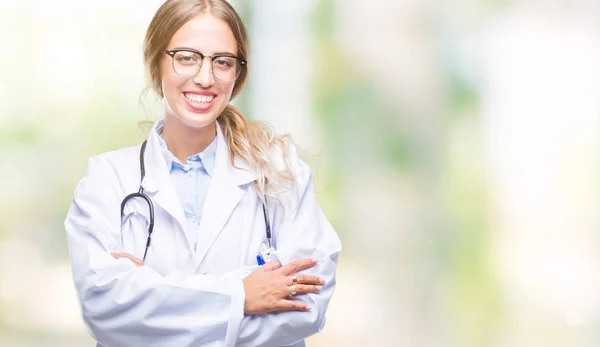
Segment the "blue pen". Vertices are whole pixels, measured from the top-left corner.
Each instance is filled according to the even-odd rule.
[[[258,265],[260,266],[265,264],[263,257],[260,254],[256,256],[257,262]]]

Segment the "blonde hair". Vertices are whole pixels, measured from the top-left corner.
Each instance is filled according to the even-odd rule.
[[[254,187],[262,200],[268,196],[277,199],[277,195],[284,191],[285,182],[294,183],[288,159],[288,148],[287,144],[290,140],[289,136],[281,136],[275,135],[273,129],[265,122],[250,121],[237,109],[231,105],[227,105],[218,118],[220,124],[229,149],[230,160],[233,165],[236,156],[245,160],[255,172],[257,177]],[[151,88],[160,98],[164,98],[161,81],[160,61],[171,37],[188,21],[201,13],[208,13],[222,20],[228,24],[232,31],[237,43],[237,55],[240,59],[247,60],[248,56],[248,41],[245,27],[240,18],[232,6],[226,0],[168,0],[158,9],[147,30],[145,39],[143,56]],[[236,79],[231,98],[232,99],[238,94],[246,79],[248,72],[247,64],[241,68],[240,76]],[[276,164],[277,156],[283,154],[283,169],[278,169]]]

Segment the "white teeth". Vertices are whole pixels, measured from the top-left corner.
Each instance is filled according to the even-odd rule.
[[[189,100],[196,103],[207,103],[211,102],[214,98],[214,96],[199,95],[195,94],[187,93],[183,95]]]

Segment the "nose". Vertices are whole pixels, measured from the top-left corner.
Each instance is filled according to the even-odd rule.
[[[193,82],[201,86],[206,88],[211,86],[215,83],[212,68],[212,59],[209,57],[205,57],[202,63],[198,72],[194,77]]]

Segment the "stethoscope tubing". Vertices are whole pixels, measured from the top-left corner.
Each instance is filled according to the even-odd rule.
[[[141,176],[140,180],[140,184],[138,192],[132,193],[126,196],[121,203],[121,216],[123,216],[125,206],[129,200],[136,198],[141,198],[146,201],[149,208],[149,215],[148,236],[142,261],[145,261],[151,242],[151,238],[154,226],[154,206],[150,197],[146,194],[144,192],[142,185],[143,180],[145,176],[145,162],[144,157],[147,140],[145,140],[142,144],[140,151],[140,172]],[[265,239],[268,248],[272,247],[272,234],[266,205],[263,201],[263,211],[265,223],[266,241]]]

